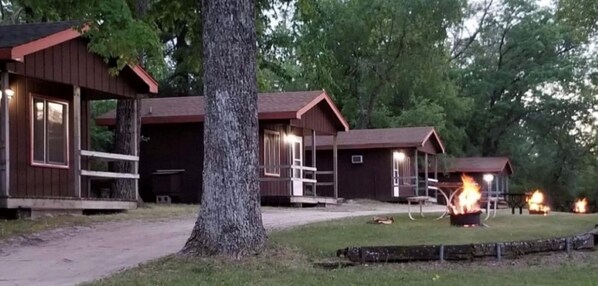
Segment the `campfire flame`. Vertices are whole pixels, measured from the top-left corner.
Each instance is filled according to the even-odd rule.
[[[586,213],[587,211],[587,205],[588,203],[586,198],[582,198],[584,199],[578,199],[575,203],[574,213]]]
[[[452,214],[457,214],[455,215],[480,212],[479,201],[481,197],[480,187],[472,177],[463,174],[461,178],[463,183],[463,187],[460,193],[457,197],[452,205]]]
[[[530,212],[541,212],[545,214],[547,214],[550,210],[549,206],[544,205],[544,197],[543,193],[538,190],[536,190],[528,200],[528,208]]]

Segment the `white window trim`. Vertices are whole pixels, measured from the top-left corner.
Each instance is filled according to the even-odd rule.
[[[30,112],[30,160],[31,166],[66,169],[70,168],[70,146],[69,142],[70,138],[69,119],[69,103],[66,101],[38,94],[30,93],[30,104],[29,108]],[[46,139],[44,139],[44,162],[35,161],[34,156],[34,111],[35,113],[34,99],[43,100],[45,110],[47,110],[47,103],[50,102],[65,105],[65,132],[66,136],[65,141],[65,164],[50,162],[48,162],[47,145]],[[47,129],[46,114],[44,114],[44,136],[47,136]]]
[[[268,149],[266,146],[266,139],[269,135],[272,136],[276,136],[278,145],[278,157],[277,155],[278,160],[275,165],[281,166],[281,142],[282,144],[281,132],[277,131],[269,130],[265,129],[263,138],[264,142],[263,154],[264,162],[264,175],[267,176],[276,177],[280,177],[281,175],[281,170],[278,166],[278,168],[268,168],[270,162],[267,162],[267,159]],[[269,172],[267,171],[269,170],[275,170],[279,171],[277,173]]]

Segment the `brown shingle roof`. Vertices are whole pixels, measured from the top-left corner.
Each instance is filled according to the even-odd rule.
[[[36,23],[20,24],[0,25],[0,48],[7,48],[22,45],[63,31],[80,25],[81,21],[65,21],[63,22],[52,22]]]
[[[509,158],[505,157],[466,157],[462,158],[453,158],[449,160],[448,165],[448,172],[453,173],[499,173],[504,171],[509,174],[513,174],[513,169],[511,164]]]
[[[348,124],[328,95],[323,91],[302,91],[296,92],[260,93],[258,96],[258,115],[259,119],[298,119],[307,111],[320,102],[325,101],[337,116],[338,120],[347,130]],[[177,97],[151,98],[143,99],[141,106],[142,124],[177,123],[203,122],[205,114],[205,101],[203,96],[190,96],[186,97]],[[100,125],[113,125],[115,120],[115,109],[98,117],[97,122]]]
[[[412,148],[421,147],[429,140],[433,140],[433,142],[440,152],[444,153],[444,146],[434,128],[435,127],[410,127],[406,128],[395,128],[373,129],[357,129],[337,133],[337,145],[339,149],[359,149],[382,148]],[[328,149],[332,149],[332,136],[322,136],[316,138],[316,142],[317,148]]]

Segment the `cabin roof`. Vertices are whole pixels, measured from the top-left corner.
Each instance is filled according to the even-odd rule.
[[[291,119],[302,119],[300,117],[320,102],[328,105],[334,114],[339,123],[343,126],[344,130],[348,130],[349,126],[347,122],[331,99],[325,91],[301,91],[297,92],[258,93],[258,118],[262,120]],[[147,98],[142,100],[141,107],[142,124],[188,123],[199,122],[203,122],[205,115],[205,100],[203,96],[190,96],[186,97],[177,97]],[[97,122],[100,125],[114,125],[116,111],[113,110],[98,117]]]
[[[453,158],[448,161],[448,173],[500,173],[504,171],[510,175],[513,174],[513,169],[509,158],[505,157],[464,157],[460,158]]]
[[[337,133],[337,149],[361,149],[384,148],[414,148],[423,147],[428,140],[432,140],[432,142],[441,153],[445,152],[443,144],[434,127],[408,127],[404,128],[361,129],[356,129]],[[323,136],[317,138],[316,144],[318,149],[331,149],[333,142],[332,136]]]
[[[0,48],[10,48],[32,42],[66,30],[81,24],[79,21],[66,21],[64,22],[42,23],[16,24],[12,25],[0,25]]]
[[[38,23],[20,24],[0,25],[0,61],[13,61],[22,62],[26,56],[34,53],[74,39],[81,37],[81,33],[75,28],[81,25],[81,21],[65,21],[61,22],[48,22]],[[132,71],[142,82],[146,84],[150,93],[157,93],[158,89],[158,84],[144,69],[137,65],[125,67]]]

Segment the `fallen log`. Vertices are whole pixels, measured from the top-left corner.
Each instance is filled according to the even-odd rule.
[[[477,258],[494,257],[500,258],[505,257],[514,258],[523,255],[535,253],[594,249],[597,242],[598,230],[593,231],[569,237],[523,241],[492,243],[485,243],[454,245],[429,245],[395,246],[351,247],[337,250],[337,256],[348,258],[351,262],[364,263],[399,262],[442,260],[472,260]]]

